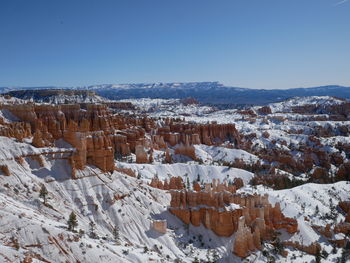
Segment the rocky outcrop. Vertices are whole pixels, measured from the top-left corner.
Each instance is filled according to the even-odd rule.
[[[168,148],[166,148],[165,153],[165,162],[168,163],[172,163],[172,158],[170,152]]]
[[[164,140],[164,137],[160,135],[153,135],[152,138],[152,144],[154,148],[160,150],[158,149],[162,149],[167,148],[167,146]]]
[[[217,145],[229,140],[236,145],[240,145],[240,136],[233,124],[220,124],[214,123],[204,124],[188,123],[174,119],[165,119],[160,123],[143,116],[121,115],[112,113],[111,109],[130,108],[131,105],[110,102],[108,103],[88,103],[66,104],[37,104],[33,103],[21,104],[2,104],[0,108],[8,111],[21,121],[6,124],[4,119],[0,119],[0,135],[17,138],[19,140],[32,137],[32,143],[36,148],[54,146],[57,140],[63,139],[76,149],[70,160],[72,167],[72,177],[76,169],[83,169],[87,164],[95,166],[106,172],[114,170],[114,159],[118,160],[135,152],[137,163],[153,163],[153,150],[164,150],[164,158],[166,163],[172,163],[172,158],[168,146],[176,146],[174,150],[175,154],[185,155],[196,161],[195,149],[192,145],[202,143],[210,145]]]
[[[314,242],[308,245],[304,245],[297,242],[293,242],[287,241],[282,243],[286,246],[289,246],[307,253],[312,255],[316,255],[321,249],[321,247],[319,243]]]
[[[340,201],[338,205],[345,213],[349,213],[350,211],[350,201],[342,201],[341,202]]]
[[[0,136],[15,138],[19,141],[23,141],[23,139],[31,136],[31,127],[29,123],[21,122],[8,122],[10,123],[5,122],[3,118],[0,117]]]
[[[136,177],[136,175],[134,171],[135,170],[133,170],[129,168],[125,168],[115,167],[115,171],[126,174],[131,177]]]
[[[130,155],[131,151],[130,149],[130,145],[127,140],[127,136],[125,135],[120,134],[110,135],[115,153],[118,155],[120,155],[120,157]]]
[[[154,176],[149,184],[149,185],[155,188],[167,190],[180,190],[184,188],[184,184],[182,178],[180,177],[171,177],[169,183],[167,179],[163,182],[161,180],[160,181],[156,175],[155,178]]]
[[[233,248],[233,252],[238,256],[243,258],[247,256],[248,256],[249,252],[259,248],[261,248],[261,239],[260,235],[259,228],[257,228],[253,235],[250,228],[246,226],[245,222],[245,218],[246,217],[242,216],[239,218],[238,225],[238,229],[236,233],[236,236]]]
[[[114,161],[115,153],[124,156],[128,155],[132,152],[136,152],[136,146],[141,145],[146,146],[145,133],[145,129],[150,129],[154,127],[154,123],[146,118],[132,118],[111,114],[106,105],[100,104],[80,103],[82,104],[66,104],[60,105],[38,104],[8,104],[0,106],[11,112],[11,113],[23,122],[6,124],[0,119],[0,135],[22,139],[30,136],[33,132],[33,137],[32,144],[36,147],[46,147],[54,145],[54,141],[62,138],[73,146],[76,150],[71,160],[73,169],[83,169],[86,164],[94,165],[104,171],[112,171],[114,168]],[[139,162],[146,162],[144,159],[145,155],[141,150],[137,152]]]
[[[192,159],[193,160],[197,160],[197,158],[195,152],[195,148],[191,145],[179,145],[179,146],[175,148],[175,154],[183,155],[188,157]]]
[[[0,165],[0,169],[5,176],[11,176],[11,173],[7,165]]]
[[[236,129],[234,124],[218,124],[214,122],[209,124],[201,124],[180,122],[176,122],[167,118],[165,127],[158,128],[157,134],[163,136],[165,142],[169,143],[169,145],[174,146],[181,143],[186,145],[201,144],[212,145],[216,145],[221,143],[227,140],[232,142],[239,146],[241,142],[241,137]]]
[[[156,231],[160,233],[165,234],[167,230],[167,224],[166,220],[153,220],[152,224],[152,228]]]
[[[187,190],[178,191],[174,190],[170,191],[171,195],[171,201],[169,211],[179,218],[186,224],[191,224],[195,226],[203,225],[218,235],[229,237],[236,232],[236,238],[234,243],[233,252],[240,257],[245,257],[252,251],[256,249],[260,249],[262,240],[270,239],[273,230],[284,228],[290,233],[296,233],[298,225],[295,219],[285,217],[282,213],[278,202],[274,207],[269,203],[267,194],[263,196],[255,195],[248,195],[236,194],[235,191],[230,192],[225,189],[225,185],[222,185],[215,181],[211,184],[206,184],[204,190],[200,191],[198,188],[194,191],[185,191]]]
[[[148,163],[149,161],[147,152],[145,151],[143,146],[141,145],[137,145],[135,151],[136,159],[136,163]]]
[[[272,113],[271,108],[268,106],[264,106],[258,109],[258,113],[263,115],[267,115]]]
[[[266,228],[277,229],[285,228],[290,233],[295,233],[297,230],[297,222],[293,219],[284,217],[281,211],[278,203],[273,207],[268,202],[267,196],[233,194],[229,192],[224,192],[202,191],[198,192],[192,191],[171,191],[171,196],[170,211],[186,223],[190,222],[197,227],[201,224],[212,230],[217,234],[221,236],[230,236],[237,231],[238,219],[244,215],[246,224],[250,226],[254,224],[262,224],[256,222],[257,217],[264,221],[259,233],[264,239]]]

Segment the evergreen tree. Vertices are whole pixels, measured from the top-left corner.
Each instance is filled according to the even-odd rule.
[[[74,231],[74,229],[78,224],[77,217],[76,219],[76,214],[73,212],[72,211],[67,222],[68,226],[68,230],[73,231]]]
[[[121,161],[123,158],[122,154],[117,150],[116,149],[114,156],[115,159],[119,161]]]
[[[190,182],[188,176],[186,181],[187,185],[187,189],[190,189]]]
[[[319,213],[319,209],[318,205],[316,205],[315,212],[316,215],[320,214]]]
[[[341,263],[345,262],[344,263],[349,261],[350,259],[350,241],[347,241],[347,242],[344,248],[343,248],[340,260]]]
[[[96,238],[96,236],[97,236],[95,232],[96,224],[92,221],[90,221],[89,226],[89,236],[92,238]]]
[[[119,245],[120,243],[120,238],[119,229],[117,226],[113,228],[113,236],[116,243],[117,244]]]
[[[39,197],[42,198],[43,198],[43,201],[45,205],[46,203],[47,198],[46,200],[46,198],[48,194],[48,192],[44,184],[42,184],[41,187],[39,194]]]

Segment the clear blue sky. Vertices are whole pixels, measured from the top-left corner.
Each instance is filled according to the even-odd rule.
[[[219,81],[228,85],[252,88],[285,88],[313,86],[331,84],[350,85],[350,1],[334,0],[136,0],[68,0],[21,0],[0,0],[0,86],[43,86],[47,85],[74,86],[108,83]]]

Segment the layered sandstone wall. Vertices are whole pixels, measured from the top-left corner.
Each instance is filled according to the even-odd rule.
[[[229,237],[236,232],[233,252],[240,257],[245,257],[252,251],[256,249],[260,249],[262,240],[270,239],[274,230],[284,228],[290,233],[296,233],[298,225],[295,219],[285,217],[282,213],[278,202],[274,207],[269,203],[267,194],[263,196],[257,195],[245,195],[233,193],[225,190],[220,192],[220,185],[213,188],[207,189],[203,191],[188,191],[184,190],[180,191],[171,190],[171,201],[169,211],[175,215],[186,224],[191,224],[195,226],[203,225],[218,235]]]
[[[157,134],[162,136],[165,142],[169,143],[170,146],[174,146],[178,144],[190,145],[197,144],[216,145],[228,140],[234,143],[238,146],[241,144],[241,137],[236,129],[234,124],[218,124],[214,122],[207,124],[202,124],[181,122],[177,122],[167,118],[165,126],[158,128]]]
[[[47,104],[7,104],[1,106],[22,121],[17,123],[5,123],[0,119],[0,135],[4,136],[17,138],[19,140],[33,135],[33,139],[32,144],[37,147],[46,147],[54,145],[54,141],[62,138],[72,145],[77,150],[71,160],[74,169],[82,169],[87,164],[91,164],[96,166],[104,171],[112,171],[114,168],[114,153],[116,152],[122,156],[126,156],[135,151],[137,146],[148,146],[149,142],[145,138],[145,131],[155,127],[154,121],[144,118],[134,118],[111,114],[106,105],[100,104],[91,104],[87,103],[77,104],[51,105]]]
[[[21,122],[15,122],[5,123],[3,119],[0,116],[0,136],[15,138],[19,141],[21,141],[25,138],[32,136],[31,127],[29,123]]]
[[[166,179],[164,182],[160,180],[156,177],[153,177],[149,185],[155,188],[166,190],[179,190],[184,189],[184,183],[181,177],[171,177],[169,181]]]

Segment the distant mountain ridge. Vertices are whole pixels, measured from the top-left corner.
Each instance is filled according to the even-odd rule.
[[[279,102],[293,97],[314,96],[334,96],[346,99],[350,99],[350,87],[335,85],[305,88],[296,88],[283,90],[279,89],[265,90],[267,89],[252,89],[226,86],[218,82],[190,82],[188,83],[160,83],[142,84],[107,84],[78,87],[53,87],[49,86],[45,87],[0,87],[0,93],[6,93],[15,90],[40,90],[45,89],[92,90],[98,95],[109,99],[118,100],[122,99],[155,98],[161,98],[165,99],[176,98],[182,99],[183,98],[192,97],[203,103],[222,105],[264,105],[270,103]]]

